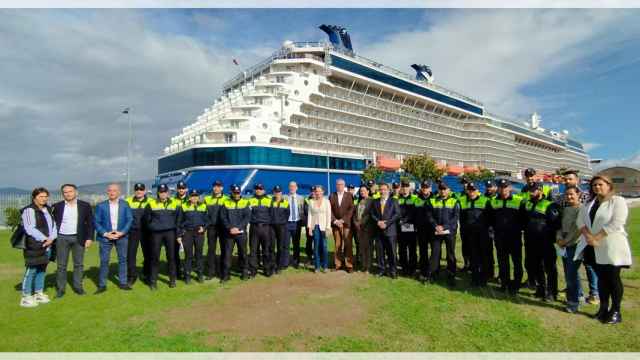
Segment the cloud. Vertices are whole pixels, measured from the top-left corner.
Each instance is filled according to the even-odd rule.
[[[602,144],[598,143],[583,143],[583,147],[586,152],[589,152],[593,150],[602,146]]]
[[[135,179],[148,179],[155,175],[156,159],[171,137],[180,132],[181,128],[195,121],[195,117],[219,95],[222,83],[235,71],[231,59],[240,56],[248,62],[256,61],[258,55],[252,50],[228,49],[209,39],[207,45],[194,38],[154,31],[142,12],[126,10],[77,11],[33,10],[0,10],[0,80],[0,129],[2,133],[0,167],[11,170],[0,173],[0,186],[18,186],[27,188],[39,185],[52,186],[64,181],[71,181],[79,184],[121,179],[125,171],[128,121],[120,112],[125,107],[132,107],[131,116],[134,126],[134,163],[132,175]],[[197,20],[213,25],[213,16]],[[224,26],[220,20],[215,26]]]
[[[410,73],[409,64],[424,63],[431,65],[437,83],[480,99],[489,111],[521,116],[546,107],[558,107],[562,99],[538,99],[526,94],[526,87],[579,62],[583,58],[608,46],[604,38],[610,28],[624,23],[624,13],[606,10],[553,10],[522,9],[518,10],[467,10],[435,17],[421,30],[393,34],[363,49],[362,54]]]
[[[594,165],[594,172],[596,173],[605,169],[616,166],[622,166],[640,169],[640,149],[636,154],[626,158],[616,159],[609,159],[605,160],[598,164]]]

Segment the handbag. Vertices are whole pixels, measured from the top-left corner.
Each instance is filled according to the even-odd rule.
[[[13,248],[18,249],[24,250],[26,247],[26,235],[27,235],[22,224],[22,222],[16,229],[13,233],[10,239],[11,245]]]

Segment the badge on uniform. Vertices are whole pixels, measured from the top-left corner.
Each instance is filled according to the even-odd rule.
[[[414,225],[410,223],[405,223],[401,224],[401,232],[414,232]]]

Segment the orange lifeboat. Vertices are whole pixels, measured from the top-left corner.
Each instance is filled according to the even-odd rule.
[[[448,174],[451,175],[456,176],[461,174],[464,170],[464,168],[460,166],[448,166],[447,171]]]
[[[390,158],[383,155],[378,155],[376,158],[376,163],[377,167],[385,171],[395,171],[401,168],[401,160]]]

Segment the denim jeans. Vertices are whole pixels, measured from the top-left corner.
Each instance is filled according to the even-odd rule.
[[[104,240],[100,240],[100,260],[99,283],[99,287],[106,287],[109,270],[109,262],[112,248],[115,246],[118,258],[119,278],[120,285],[127,285],[127,262],[128,240],[127,236],[114,241]]]
[[[597,297],[599,296],[598,285],[598,277],[594,269],[591,265],[584,264],[586,275],[587,273],[587,278],[589,285],[589,295],[592,296]],[[583,295],[582,289],[580,286],[580,297],[584,296]]]
[[[328,268],[328,253],[326,236],[326,232],[320,229],[319,225],[315,225],[313,232],[313,237],[314,261],[315,269],[319,269],[321,266],[324,270]],[[323,255],[321,260],[320,255]]]
[[[38,265],[36,266],[27,266],[23,279],[22,286],[22,292],[23,296],[30,296],[34,293],[41,292],[44,290],[44,286],[46,270],[46,265]],[[47,256],[50,256],[51,252],[51,247],[46,252]]]
[[[567,287],[566,293],[567,301],[567,305],[572,308],[577,310],[579,306],[579,299],[582,293],[579,270],[582,263],[582,260],[573,261],[576,249],[576,245],[566,247],[566,256],[562,258],[565,276],[565,280]]]

